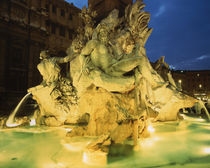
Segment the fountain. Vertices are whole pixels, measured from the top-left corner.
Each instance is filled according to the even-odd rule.
[[[6,126],[9,127],[15,127],[20,125],[23,123],[19,123],[15,121],[15,116],[20,109],[22,105],[23,106],[26,101],[31,95],[31,93],[27,93],[18,104],[14,110],[10,115],[6,122]]]
[[[67,51],[67,56],[63,58],[57,57],[50,57],[48,51],[44,51],[40,53],[41,62],[37,67],[43,77],[42,83],[35,87],[28,89],[28,93],[22,101],[32,94],[39,106],[40,111],[36,117],[36,121],[39,125],[54,126],[62,126],[66,124],[70,124],[75,126],[67,133],[67,137],[84,136],[97,136],[98,138],[87,145],[86,149],[83,156],[83,161],[87,163],[99,162],[106,164],[109,151],[111,146],[115,144],[122,144],[129,138],[133,138],[132,148],[137,149],[139,138],[147,137],[155,130],[151,127],[150,122],[163,121],[175,121],[183,119],[179,114],[179,110],[186,107],[191,107],[197,102],[203,105],[202,102],[179,91],[171,75],[169,67],[162,58],[152,66],[147,58],[144,46],[153,29],[147,27],[151,15],[143,10],[145,6],[141,0],[138,0],[132,5],[127,6],[124,17],[118,17],[119,11],[115,9],[104,19],[100,23],[96,24],[94,20],[96,13],[89,8],[83,8],[80,14],[85,26],[77,30],[78,34]],[[63,77],[60,73],[61,69],[59,63],[70,63],[70,77]],[[7,120],[7,126],[14,126],[14,119],[16,112],[15,110]],[[204,109],[209,121],[210,117],[208,111]],[[167,71],[159,70],[164,65]]]

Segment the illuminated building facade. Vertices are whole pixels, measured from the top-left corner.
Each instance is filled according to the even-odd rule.
[[[39,62],[39,54],[41,50],[47,49],[56,56],[64,56],[66,50],[70,45],[75,32],[80,23],[80,20],[78,14],[81,11],[72,4],[70,4],[63,0],[0,0],[0,73],[0,109],[11,106],[11,104],[5,104],[5,102],[14,102],[14,104],[26,93],[26,89],[32,86],[39,84],[41,80],[41,77],[36,67]]]
[[[207,98],[210,99],[210,70],[191,71],[184,71],[178,70],[180,71],[172,71],[172,75],[176,83],[177,83],[180,85],[181,85],[183,91],[187,92],[189,94],[202,99],[206,100]]]
[[[47,18],[46,23],[47,31],[49,35],[48,42],[48,46],[47,46],[51,52],[55,55],[60,56],[64,56],[66,50],[70,45],[74,36],[75,36],[76,30],[81,24],[81,20],[78,15],[78,14],[81,10],[73,5],[72,3],[70,4],[63,0],[45,0],[45,8],[48,15]]]

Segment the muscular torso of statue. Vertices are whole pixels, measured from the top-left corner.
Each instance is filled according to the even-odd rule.
[[[55,59],[53,58],[48,58],[50,59],[45,59],[38,64],[37,67],[40,73],[43,77],[43,79],[47,84],[57,81],[59,77],[60,72],[60,68],[58,64],[57,64]]]
[[[106,45],[102,42],[98,40],[90,40],[83,49],[80,56],[80,60],[82,64],[87,64],[88,60],[89,57],[91,61],[94,66],[99,68],[105,72],[105,73],[110,75],[113,76],[122,76],[123,74],[132,70],[136,67],[141,64],[142,60],[142,57],[136,56],[135,55],[129,58],[121,59],[119,60],[115,59],[115,58],[109,50],[109,46]],[[132,53],[135,54],[135,53],[136,52]]]
[[[97,40],[92,40],[88,42],[86,46],[82,51],[82,55],[87,56],[89,55],[93,64],[97,67],[101,69],[106,72],[106,71],[112,64],[116,62],[116,61],[109,52],[106,46],[102,43]]]

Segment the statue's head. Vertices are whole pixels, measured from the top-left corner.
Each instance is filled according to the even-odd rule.
[[[84,46],[83,40],[78,37],[79,38],[75,38],[72,42],[71,48],[74,53],[80,53],[82,49]]]
[[[49,51],[48,50],[44,50],[40,52],[40,59],[45,59],[49,57],[50,57]]]
[[[128,54],[132,52],[134,47],[135,47],[135,45],[134,41],[130,35],[127,39],[126,38],[122,46],[123,50],[126,54]]]
[[[132,52],[134,47],[135,47],[135,42],[130,32],[128,31],[123,31],[118,35],[117,40],[118,44],[119,43],[122,48],[123,52],[126,54],[128,54]]]
[[[106,27],[110,30],[114,31],[115,28],[119,25],[120,21],[119,16],[118,18],[119,12],[119,10],[115,9],[111,11],[107,17],[100,22],[102,24],[106,25]]]

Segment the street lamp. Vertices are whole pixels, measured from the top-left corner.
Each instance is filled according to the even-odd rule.
[[[178,80],[179,86],[177,87],[179,87],[181,91],[182,89],[182,80],[180,79]]]

